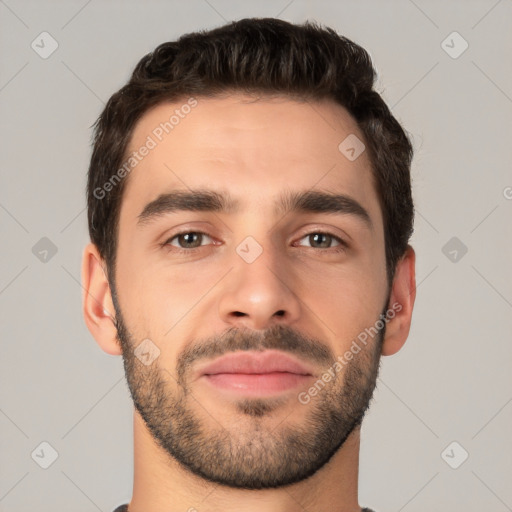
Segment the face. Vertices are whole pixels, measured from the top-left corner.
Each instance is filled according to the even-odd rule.
[[[360,424],[373,393],[379,365],[384,322],[378,322],[388,305],[383,222],[366,152],[351,160],[337,148],[349,135],[364,138],[345,109],[329,101],[308,103],[284,98],[254,98],[238,95],[197,100],[195,108],[182,108],[186,102],[156,106],[138,122],[130,144],[130,151],[155,143],[128,176],[120,214],[114,303],[127,380],[137,411],[164,452],[196,475],[227,486],[254,489],[277,487],[303,480],[323,467]],[[362,343],[361,334],[378,325],[380,331]],[[163,124],[178,110],[171,128]]]

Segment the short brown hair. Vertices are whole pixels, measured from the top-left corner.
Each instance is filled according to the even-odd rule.
[[[411,190],[410,169],[413,152],[409,139],[381,97],[373,88],[376,75],[369,55],[362,47],[331,29],[309,21],[299,25],[272,18],[250,18],[232,22],[212,30],[185,34],[176,41],[164,43],[142,58],[136,66],[128,83],[112,95],[94,126],[93,150],[88,173],[87,198],[89,235],[106,263],[110,282],[114,282],[120,206],[126,177],[101,198],[95,192],[107,182],[123,163],[135,125],[142,115],[155,105],[189,96],[210,97],[232,91],[283,95],[309,100],[331,99],[341,105],[353,116],[365,138],[364,143],[369,153],[374,180],[383,216],[387,275],[391,284],[397,263],[404,254],[413,231],[414,210]]]

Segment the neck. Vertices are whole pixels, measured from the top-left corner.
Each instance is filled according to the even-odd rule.
[[[203,480],[182,467],[155,442],[138,412],[134,410],[134,476],[133,495],[129,505],[129,512],[200,512],[206,510],[210,512],[261,512],[262,510],[276,512],[295,512],[299,509],[311,512],[323,512],[327,510],[334,512],[361,512],[358,502],[358,473],[360,438],[360,427],[354,430],[343,445],[325,466],[312,476],[303,481],[283,488],[259,490],[247,490],[226,487]]]

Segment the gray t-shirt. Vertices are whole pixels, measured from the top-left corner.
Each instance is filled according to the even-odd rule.
[[[116,508],[113,512],[128,512],[128,504],[124,504]],[[374,512],[374,511],[368,508],[364,508],[363,507],[362,512]]]

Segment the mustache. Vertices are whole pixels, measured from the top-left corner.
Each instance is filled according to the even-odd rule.
[[[304,334],[299,333],[288,326],[280,325],[275,325],[264,331],[257,331],[249,329],[231,328],[224,332],[200,341],[183,351],[179,356],[177,362],[177,374],[179,382],[183,382],[187,370],[193,364],[205,359],[215,358],[236,351],[261,351],[271,349],[281,350],[322,366],[329,366],[336,357],[331,350],[319,341]]]

